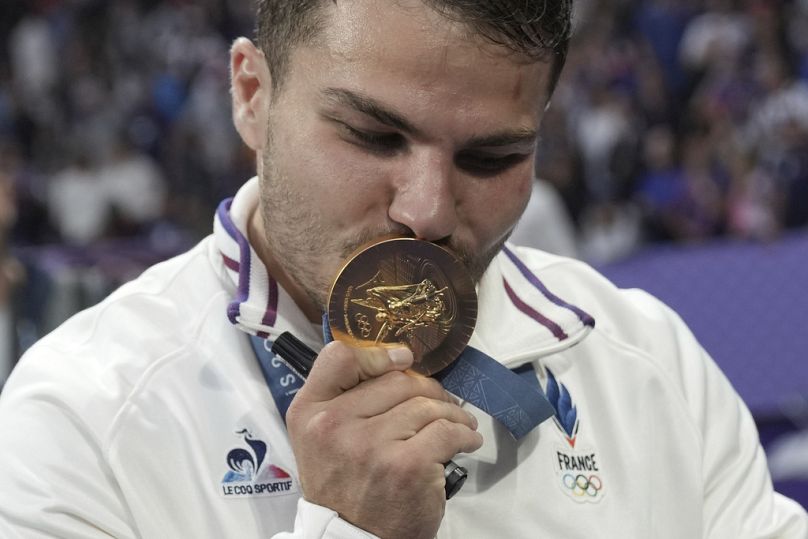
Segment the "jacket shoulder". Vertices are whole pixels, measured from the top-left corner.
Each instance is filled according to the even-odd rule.
[[[57,402],[66,409],[83,410],[89,407],[98,411],[99,428],[103,428],[138,385],[162,364],[186,357],[193,357],[193,346],[212,320],[220,325],[230,296],[210,259],[210,237],[185,253],[147,269],[141,276],[122,286],[98,304],[75,315],[31,347],[22,357],[4,388],[2,403],[8,406],[19,399]]]
[[[633,288],[627,289],[619,288],[593,267],[579,260],[550,254],[527,247],[512,247],[513,251],[553,294],[578,307],[594,318],[596,332],[615,342],[644,352],[651,358],[662,359],[678,348],[677,343],[683,339],[695,341],[686,325],[676,313],[660,300],[644,290]]]

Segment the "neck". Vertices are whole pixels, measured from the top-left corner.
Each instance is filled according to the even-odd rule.
[[[320,323],[322,318],[322,312],[300,285],[288,275],[268,245],[266,232],[260,210],[256,208],[250,217],[248,223],[248,240],[269,273],[289,295],[308,320],[314,323]]]

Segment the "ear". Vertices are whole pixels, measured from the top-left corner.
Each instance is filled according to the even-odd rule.
[[[230,55],[232,110],[234,124],[243,141],[253,150],[258,151],[263,149],[265,143],[269,106],[272,88],[270,72],[263,53],[247,38],[242,37],[235,40],[231,48]]]

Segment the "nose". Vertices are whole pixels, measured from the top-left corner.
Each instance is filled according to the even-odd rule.
[[[426,155],[419,158],[414,156],[409,166],[402,167],[388,211],[389,218],[395,222],[403,225],[412,231],[415,237],[429,241],[436,241],[450,236],[458,226],[457,201],[452,180],[453,166],[451,160],[444,159],[439,155]]]

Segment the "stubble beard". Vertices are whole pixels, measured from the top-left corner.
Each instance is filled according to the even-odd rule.
[[[330,284],[322,272],[316,271],[323,265],[317,261],[318,255],[327,253],[331,242],[331,237],[320,219],[307,204],[308,202],[300,193],[291,188],[290,181],[276,165],[272,152],[268,150],[263,155],[263,172],[260,180],[260,209],[265,231],[265,241],[277,264],[281,267],[287,278],[306,294],[311,302],[320,309],[324,310]]]
[[[509,235],[507,233],[487,250],[480,254],[474,254],[469,249],[462,245],[455,245],[449,242],[448,248],[458,257],[467,269],[470,276],[475,285],[479,283],[491,262],[501,250]]]
[[[313,304],[325,313],[334,275],[323,271],[332,261],[328,259],[328,255],[337,254],[339,258],[333,272],[338,271],[351,255],[364,246],[384,237],[397,236],[413,236],[404,226],[398,229],[382,227],[362,231],[359,235],[340,241],[336,239],[335,231],[324,222],[301,193],[291,188],[292,180],[277,167],[268,139],[268,148],[263,157],[263,173],[260,179],[260,210],[265,230],[265,240],[276,261],[291,281],[306,294]],[[470,247],[451,238],[435,242],[455,254],[467,269],[474,283],[478,284],[494,257],[499,253],[509,235],[505,234],[483,253],[475,254]]]

